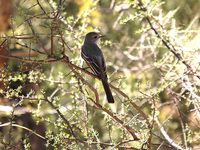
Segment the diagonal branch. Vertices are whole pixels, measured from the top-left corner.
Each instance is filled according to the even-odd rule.
[[[167,48],[169,50],[177,57],[179,61],[180,61],[186,66],[189,71],[199,79],[200,79],[200,75],[197,74],[196,71],[193,70],[191,66],[187,63],[177,51],[173,45],[172,45],[168,39],[161,37],[161,36],[153,26],[148,15],[147,14],[144,18],[146,19],[150,26],[152,30],[153,30],[156,35],[162,42]],[[138,4],[140,8],[140,10],[143,10],[141,11],[145,12],[147,11],[146,7],[145,9],[141,1],[142,0],[138,0]]]

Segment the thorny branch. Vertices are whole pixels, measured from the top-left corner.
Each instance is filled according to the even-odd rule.
[[[149,16],[146,15],[144,18],[146,19],[149,24],[151,28],[157,36],[163,43],[167,48],[169,50],[178,58],[178,60],[182,62],[187,68],[191,73],[199,79],[200,79],[200,75],[197,74],[196,71],[194,71],[190,65],[185,61],[181,55],[182,54],[179,54],[175,48],[170,42],[167,38],[161,36],[157,31],[152,24],[150,19]],[[137,0],[138,2],[138,4],[141,10],[145,13],[147,11],[146,7],[145,9],[141,1],[142,0]]]
[[[126,131],[132,135],[133,140],[128,140],[120,142],[115,145],[110,143],[98,142],[93,142],[88,143],[88,141],[81,140],[76,133],[70,122],[68,120],[56,106],[44,95],[40,100],[46,101],[52,107],[68,126],[68,128],[74,138],[61,139],[64,141],[74,141],[78,143],[88,144],[89,146],[94,145],[100,145],[103,147],[108,147],[112,146],[112,148],[131,149],[137,149],[130,146],[123,146],[127,143],[138,141],[140,138],[132,128],[127,125],[125,121],[123,121],[111,111],[102,106],[99,102],[99,94],[97,90],[80,74],[83,72],[90,76],[94,78],[98,78],[97,76],[86,70],[78,66],[74,63],[70,62],[70,56],[66,55],[66,51],[65,46],[71,51],[69,44],[65,42],[65,38],[61,29],[60,24],[61,19],[59,15],[61,11],[61,7],[65,1],[60,1],[60,6],[57,12],[52,5],[52,12],[50,13],[46,12],[39,1],[37,0],[37,4],[43,12],[44,14],[32,16],[24,21],[23,23],[27,23],[32,33],[26,37],[24,36],[17,36],[5,37],[3,41],[0,46],[0,51],[3,44],[8,41],[14,39],[19,40],[17,39],[30,40],[36,40],[37,43],[42,50],[37,51],[26,45],[21,44],[16,42],[16,44],[19,44],[24,47],[34,51],[48,58],[47,59],[33,60],[29,58],[25,58],[11,55],[6,55],[0,54],[0,58],[7,58],[17,60],[21,62],[24,62],[32,64],[46,64],[61,63],[65,63],[76,76],[83,83],[93,92],[95,96],[94,100],[88,96],[87,99],[91,101],[95,106],[91,108],[97,108],[108,115],[120,125]],[[162,133],[166,136],[168,141],[172,141],[172,144],[166,142],[171,147],[160,144],[152,144],[151,142],[153,133],[154,121],[157,121],[158,126],[159,123],[156,117],[155,119],[155,109],[153,109],[153,121],[151,122],[148,118],[146,114],[141,110],[141,108],[132,101],[127,94],[120,90],[120,88],[116,87],[109,82],[110,87],[118,93],[128,102],[130,102],[131,106],[135,108],[145,121],[149,130],[150,135],[148,141],[144,144],[147,144],[149,149],[153,147],[167,149],[171,149],[180,148],[180,146],[175,144],[168,136],[164,130],[163,126],[159,126]],[[47,17],[49,19],[54,20],[54,24],[50,26],[51,33],[45,35],[50,37],[50,50],[46,48],[40,40],[39,35],[35,30],[31,20],[32,18],[37,17],[44,15],[49,15],[53,15],[53,18]],[[151,28],[157,36],[163,43],[173,54],[178,60],[182,62],[193,75],[200,79],[200,76],[196,74],[196,73],[192,68],[183,58],[177,51],[176,49],[170,42],[166,37],[162,37],[154,27],[152,24],[149,16],[145,16],[145,17]],[[54,39],[57,35],[53,33],[57,29],[59,37],[61,40],[62,49],[61,53],[61,57],[55,56],[54,50],[56,49],[56,45],[54,43]],[[140,8],[143,12],[147,11],[140,0],[138,0],[138,4]],[[29,100],[40,101],[36,98],[23,97],[23,99]],[[18,149],[10,144],[8,145],[2,141],[2,144],[9,147],[14,149]],[[152,98],[155,106],[155,102],[154,97],[150,97],[151,100]],[[23,17],[23,13],[18,9],[18,10]],[[87,130],[88,140],[89,138],[89,133]],[[165,141],[162,138],[161,140],[165,142]],[[73,23],[73,28],[75,25]],[[22,96],[17,97],[22,98]],[[13,128],[11,126],[10,130]]]

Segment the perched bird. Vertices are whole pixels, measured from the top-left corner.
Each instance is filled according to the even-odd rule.
[[[108,102],[110,103],[114,103],[114,99],[112,95],[111,91],[109,87],[106,70],[106,66],[102,51],[101,50],[97,45],[100,38],[104,37],[104,35],[101,35],[95,32],[90,32],[85,36],[85,40],[83,45],[81,48],[81,55],[84,60],[85,60],[87,64],[90,68],[101,80],[107,97]]]

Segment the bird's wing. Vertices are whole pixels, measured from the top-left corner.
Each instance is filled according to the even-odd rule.
[[[106,68],[105,64],[104,59],[101,55],[92,55],[88,56],[86,52],[85,53],[84,48],[82,48],[82,50],[81,54],[82,58],[83,58],[94,73],[100,77],[101,77],[102,73],[105,74],[106,74]]]

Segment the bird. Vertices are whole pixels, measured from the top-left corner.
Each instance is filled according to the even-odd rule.
[[[81,56],[85,61],[89,67],[94,73],[96,75],[97,75],[102,82],[105,92],[107,97],[108,103],[114,103],[114,99],[109,86],[108,81],[106,67],[106,65],[103,54],[101,50],[98,46],[98,41],[103,37],[105,37],[105,35],[102,35],[98,33],[94,32],[90,32],[86,34],[84,43],[83,44],[81,48]]]

